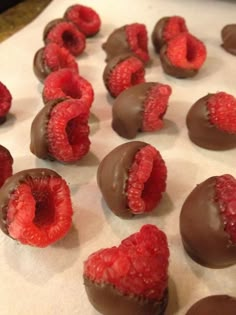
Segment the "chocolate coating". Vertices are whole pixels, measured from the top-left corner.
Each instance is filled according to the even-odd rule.
[[[163,37],[163,31],[167,22],[168,22],[169,18],[170,17],[163,17],[158,21],[154,27],[151,37],[152,41],[154,47],[156,52],[159,53],[161,48],[165,43],[166,42]]]
[[[112,114],[113,118],[112,123],[112,127],[120,136],[125,138],[130,139],[134,138],[141,129],[142,128],[143,114],[144,109],[143,108],[146,97],[150,89],[158,83],[149,82],[147,83],[142,83],[134,86],[122,92],[116,99],[113,105],[112,110]]]
[[[214,296],[209,296],[200,300],[193,305],[186,314],[187,315],[224,315],[222,314],[229,315],[235,315],[236,313],[236,298],[226,295],[212,295]]]
[[[117,290],[111,285],[107,284],[97,284],[88,279],[89,278],[84,277],[84,281],[85,287],[89,300],[96,310],[97,310],[104,315],[149,315],[164,315],[164,313],[168,303],[168,292],[167,289],[162,300],[160,301],[155,301],[147,299],[143,299],[135,296],[124,295]]]
[[[211,150],[225,150],[233,148],[236,146],[236,134],[231,134],[221,130],[214,125],[209,122],[207,104],[208,99],[214,94],[208,94],[197,101],[190,109],[187,115],[186,122],[188,130],[189,137],[193,143],[201,147]]]
[[[119,55],[132,53],[132,52],[129,45],[127,41],[125,29],[126,26],[123,26],[119,28],[114,30],[109,36],[106,42],[102,44],[102,49],[106,52],[107,56],[105,60],[106,61],[108,61]]]
[[[50,114],[54,106],[66,99],[57,99],[47,103],[39,112],[35,117],[32,123],[31,128],[31,138],[30,149],[33,154],[42,159],[56,160],[49,154],[48,150],[47,135],[47,125],[50,118]]]
[[[167,56],[166,53],[167,48],[167,44],[166,44],[164,45],[163,45],[160,51],[160,58],[162,66],[163,69],[165,73],[171,76],[178,78],[186,78],[195,76],[198,72],[198,70],[196,69],[186,69],[174,66],[170,61]]]
[[[34,57],[33,64],[33,69],[36,76],[39,80],[43,83],[45,79],[51,72],[51,71],[45,62],[44,55],[43,57],[44,51],[44,47],[40,49],[36,52],[36,53]]]
[[[60,177],[60,175],[53,171],[53,170],[45,168],[37,168],[33,169],[30,169],[21,171],[8,178],[3,185],[0,190],[0,227],[3,232],[8,235],[9,235],[7,227],[7,212],[8,208],[7,208],[9,200],[11,194],[18,186],[26,181],[26,179],[30,178],[35,179],[35,178],[48,177]]]
[[[222,42],[223,40],[222,46],[226,51],[234,55],[236,55],[236,24],[231,24],[224,26],[224,27],[221,32]]]
[[[133,141],[121,145],[112,150],[101,162],[98,168],[97,175],[97,183],[108,206],[116,215],[124,218],[128,218],[134,216],[128,207],[125,192],[126,183],[128,176],[128,171],[132,164],[135,154],[142,148],[148,144],[140,141]]]
[[[191,258],[201,265],[211,268],[223,268],[231,265],[236,264],[236,244],[233,244],[230,240],[230,236],[225,231],[223,221],[220,215],[220,211],[216,202],[214,201],[215,197],[215,191],[216,177],[211,177],[197,186],[190,194],[185,201],[182,208],[180,216],[180,231],[184,247]]]

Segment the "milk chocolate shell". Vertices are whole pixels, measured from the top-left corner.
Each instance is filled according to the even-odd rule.
[[[236,298],[226,295],[212,295],[214,296],[209,296],[200,300],[193,305],[188,311],[186,314],[187,315],[235,315],[236,313]]]
[[[90,302],[101,314],[106,315],[149,315],[164,315],[168,302],[168,292],[167,289],[162,300],[160,301],[151,301],[147,299],[142,299],[134,296],[130,296],[124,295],[116,290],[112,285],[106,284],[99,285],[85,277],[84,280],[86,291]]]
[[[236,134],[231,134],[225,131],[223,131],[218,128],[210,122],[208,117],[209,113],[207,107],[207,100],[214,94],[208,94],[197,101],[190,109],[187,115],[186,122],[188,130],[188,134],[191,141],[197,145],[206,149],[213,150],[225,150],[233,148],[236,146]]]
[[[132,24],[123,26],[114,30],[110,35],[107,40],[102,46],[103,50],[106,52],[107,56],[105,60],[107,62],[117,56],[125,54],[134,54],[138,57],[144,62],[149,61],[148,49],[147,44],[147,33],[145,25],[137,23]],[[129,43],[126,30],[127,28],[131,28],[133,31],[133,38],[132,38],[135,49],[131,47],[131,44]]]
[[[113,116],[112,124],[112,128],[122,137],[129,139],[135,138],[138,132],[142,131],[144,111],[144,103],[147,97],[148,93],[153,87],[158,86],[159,83],[149,82],[145,82],[132,87],[122,92],[116,99],[112,107],[112,118]],[[164,113],[160,113],[161,118],[158,118],[162,120]]]
[[[229,235],[225,230],[224,224],[220,212],[218,204],[215,200],[215,186],[217,177],[215,176],[210,178],[198,185],[194,189],[186,199],[183,205],[180,216],[180,231],[184,248],[191,258],[198,263],[209,268],[223,268],[231,265],[236,264],[236,244],[232,243]]]
[[[236,24],[231,24],[224,26],[224,27],[221,32],[222,42],[223,40],[222,46],[226,51],[233,55],[236,55]]]
[[[166,182],[167,170],[164,162],[161,157],[160,153],[153,147],[144,142],[138,141],[133,141],[121,145],[112,150],[102,161],[98,167],[97,176],[98,185],[108,206],[114,214],[123,218],[129,218],[135,215],[140,214],[147,213],[153,210],[159,202],[166,187]],[[146,161],[150,161],[145,171],[148,177],[144,181],[142,180],[143,176],[141,174],[135,189],[132,189],[132,194],[136,188],[135,200],[143,205],[138,209],[136,206],[132,207],[132,201],[130,204],[127,196],[131,191],[129,191],[130,176],[129,172],[134,161],[136,154],[146,147],[154,152],[154,156],[150,159],[146,155]],[[137,173],[141,170],[137,168],[136,173]],[[144,151],[141,153],[145,155]]]

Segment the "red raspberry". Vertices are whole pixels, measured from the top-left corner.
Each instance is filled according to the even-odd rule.
[[[88,137],[89,133],[88,119],[89,115],[89,111],[87,106],[79,100],[65,99],[58,99],[57,101],[49,102],[36,116],[31,127],[31,143],[30,148],[32,153],[38,157],[44,159],[57,160],[65,163],[78,161],[89,151],[90,142]]]
[[[43,82],[46,77],[52,72],[56,71],[63,68],[68,68],[72,70],[73,72],[78,73],[79,71],[78,69],[78,65],[74,57],[75,56],[72,56],[68,50],[63,47],[61,47],[55,43],[50,43],[48,44],[42,48],[37,51],[34,57],[33,66],[34,72],[38,79],[42,82]]]
[[[236,243],[236,180],[233,176],[229,175],[221,175],[223,176],[218,176],[216,180],[216,190],[215,199],[218,204],[223,221],[224,222],[225,230],[230,236],[231,240],[235,245]]]
[[[150,58],[148,52],[148,42],[146,26],[144,24],[134,23],[133,24],[127,25],[126,25],[125,29],[128,43],[132,52],[140,58],[143,62],[147,62]]]
[[[158,203],[161,199],[162,195],[166,188],[166,184],[167,170],[164,162],[160,154],[154,147],[150,145],[146,145],[136,153],[132,164],[128,172],[128,177],[126,185],[126,192],[128,205],[130,209],[133,214],[139,214],[152,211],[154,207],[156,207]]]
[[[45,247],[53,243],[66,235],[70,228],[72,223],[72,207],[69,189],[65,181],[54,171],[47,169],[32,169],[17,173],[8,179],[1,190],[1,209],[5,226],[5,232],[14,239],[24,244],[41,247]]]
[[[66,19],[74,23],[78,28],[86,37],[93,36],[97,33],[99,32],[101,25],[101,21],[99,16],[95,10],[89,7],[79,4],[77,4],[72,6],[67,9],[64,15],[65,19]]]
[[[0,81],[0,124],[4,123],[6,120],[6,116],[9,111],[12,102],[12,98],[11,94],[5,85]]]
[[[140,231],[123,240],[119,246],[106,249],[102,249],[90,255],[84,264],[84,277],[99,285],[103,286],[112,285],[119,295],[129,296],[131,298],[138,299],[142,298],[155,301],[156,302],[162,300],[168,284],[168,264],[169,252],[166,235],[160,230],[156,226],[148,224],[143,226]],[[87,289],[89,292],[89,286]]]
[[[69,100],[58,104],[53,108],[50,114],[50,119],[48,123],[47,131],[47,135],[49,152],[53,157],[60,161],[65,162],[73,162],[78,160],[82,158],[89,150],[90,142],[88,137],[89,133],[88,118],[88,112],[86,106],[83,106],[83,104],[79,104],[78,101]]]
[[[168,41],[173,38],[179,34],[184,32],[188,32],[187,25],[186,27],[185,19],[179,16],[171,16],[173,17],[169,17],[167,21],[163,30],[163,37],[165,41]]]
[[[207,103],[207,108],[209,112],[209,119],[211,123],[221,130],[230,133],[236,133],[236,101],[235,97],[231,95],[224,92],[219,92],[215,94],[214,94],[208,98]]]
[[[124,60],[120,55],[110,60],[107,64],[104,71],[104,81],[107,88],[112,97],[116,97],[123,91],[130,87],[140,83],[145,82],[145,77],[144,79],[145,71],[144,66],[142,62],[134,56],[127,56]]]
[[[188,33],[181,33],[167,42],[166,55],[171,64],[178,68],[189,69],[194,69],[198,70],[204,62],[206,58],[206,50],[205,46],[202,42],[192,35]]]
[[[4,146],[0,145],[0,188],[4,183],[6,179],[12,175],[13,169],[12,170],[13,159],[10,153]]]
[[[162,119],[167,109],[168,100],[171,93],[171,87],[168,85],[160,84],[156,84],[150,89],[146,98],[144,104],[143,123],[142,130],[147,131],[152,131],[161,129],[163,126],[163,121]]]
[[[86,43],[86,39],[83,33],[81,33],[73,23],[66,21],[62,19],[58,19],[53,21],[52,21],[46,25],[44,32],[44,40],[45,44],[47,44],[51,42],[53,42],[57,44],[62,47],[66,48],[72,55],[77,56],[81,54],[85,49]]]
[[[73,72],[69,69],[62,69],[52,73],[45,79],[43,93],[43,97],[44,103],[47,103],[48,101],[60,98],[69,98],[78,99],[82,102],[89,108],[92,103],[94,98],[94,94],[93,89],[90,83],[85,79],[77,74]]]

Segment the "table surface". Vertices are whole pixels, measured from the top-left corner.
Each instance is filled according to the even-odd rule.
[[[7,85],[13,96],[13,102],[8,121],[0,127],[0,143],[8,148],[14,158],[14,173],[27,168],[48,167],[60,173],[67,181],[70,186],[74,210],[73,227],[65,238],[57,243],[44,249],[40,249],[21,245],[0,233],[0,294],[1,298],[0,315],[94,315],[98,314],[89,303],[85,292],[82,278],[83,262],[89,254],[101,248],[117,245],[122,239],[139,230],[142,225],[148,223],[155,224],[167,234],[170,251],[170,302],[166,315],[184,315],[187,309],[197,300],[210,294],[225,294],[236,295],[236,266],[218,270],[205,268],[192,261],[184,252],[179,232],[179,214],[185,198],[196,185],[211,176],[229,173],[235,176],[235,150],[220,152],[209,151],[198,147],[190,142],[185,123],[185,118],[189,108],[196,100],[208,93],[223,91],[236,95],[235,75],[236,71],[236,57],[225,52],[221,47],[220,31],[225,24],[235,23],[235,1],[205,0],[125,0],[113,1],[99,0],[83,1],[83,4],[93,7],[101,16],[102,26],[100,33],[94,38],[88,39],[85,53],[77,59],[81,75],[92,83],[95,93],[95,98],[91,111],[90,128],[91,151],[84,159],[72,165],[63,165],[57,162],[50,162],[37,159],[29,150],[31,122],[43,105],[41,98],[42,85],[37,80],[32,71],[33,58],[36,51],[43,46],[42,35],[43,29],[47,22],[62,15],[68,6],[75,1],[54,0],[39,17],[22,30],[0,44],[0,80]],[[193,78],[182,80],[169,77],[163,73],[158,56],[154,53],[150,40],[149,45],[153,65],[146,70],[146,81],[155,81],[170,84],[173,90],[165,118],[165,127],[159,132],[138,134],[137,139],[154,145],[161,153],[166,163],[168,170],[167,190],[159,207],[151,215],[136,217],[131,220],[122,220],[111,213],[104,203],[96,183],[96,173],[98,165],[102,158],[115,147],[127,141],[116,134],[111,128],[111,117],[112,99],[108,96],[102,80],[105,55],[101,46],[113,29],[134,22],[145,23],[149,37],[156,22],[162,16],[180,15],[184,17],[190,31],[206,44],[208,53],[207,60],[198,75]]]

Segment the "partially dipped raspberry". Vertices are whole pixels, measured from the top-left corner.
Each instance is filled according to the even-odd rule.
[[[110,35],[107,40],[102,46],[105,51],[107,55],[106,62],[117,56],[124,54],[135,54],[139,58],[145,63],[149,61],[150,59],[148,51],[148,40],[146,27],[144,24],[135,23],[123,26],[113,31]]]
[[[137,314],[144,315],[150,314],[163,315],[168,302],[168,264],[169,252],[166,235],[154,225],[147,224],[142,227],[140,231],[123,240],[119,246],[100,250],[90,255],[84,264],[84,277],[85,287],[89,300],[96,309],[103,314],[110,315],[116,315],[120,314],[131,315]],[[118,309],[113,305],[119,305]]]
[[[83,33],[80,32],[76,26],[72,23],[68,21],[61,19],[57,19],[52,21],[47,24],[44,30],[43,37],[45,44],[51,43],[52,42],[57,44],[62,47],[66,48],[71,54],[75,56],[79,56],[85,49],[86,45],[86,39]]]
[[[137,214],[143,214],[152,211],[159,203],[166,188],[167,169],[163,160],[159,152],[152,146],[144,142],[138,141],[134,141],[120,145],[112,150],[102,161],[99,166],[97,174],[97,181],[103,197],[111,211],[118,216],[125,218],[131,217]]]
[[[66,11],[64,15],[64,18],[74,23],[81,32],[87,37],[93,36],[97,34],[99,32],[101,25],[101,20],[98,14],[95,10],[90,7],[79,4],[77,4],[69,7]]]
[[[122,55],[115,57],[108,62],[104,70],[103,77],[104,83],[108,91],[112,97],[116,97],[123,91],[131,87],[140,83],[145,82],[145,77],[144,79],[145,71],[144,66],[142,62],[138,58],[133,55]]]
[[[219,92],[214,94],[209,94],[201,98],[195,103],[191,107],[187,115],[186,121],[190,138],[192,142],[201,147],[212,150],[225,150],[233,148],[236,146],[236,101],[235,97],[224,92]]]
[[[236,179],[230,175],[223,175],[209,178],[195,187],[184,202],[180,216],[180,230],[184,247],[191,258],[198,263],[209,268],[222,268],[236,264],[236,190]]]
[[[159,20],[155,25],[152,34],[152,42],[156,52],[159,53],[162,46],[171,39],[178,35],[179,34],[184,32],[188,32],[188,30],[186,24],[185,19],[179,16],[172,16],[168,17],[164,17]]]
[[[236,24],[227,24],[229,25],[225,25],[221,31],[221,35],[222,39],[223,42],[221,46],[229,53],[233,55],[236,55]]]
[[[12,166],[13,164],[13,159],[8,149],[1,145],[0,146],[0,189],[2,185],[3,185],[7,178],[11,176],[13,172]]]
[[[44,83],[43,94],[42,92],[44,104],[49,101],[61,98],[68,98],[77,99],[84,103],[88,108],[90,108],[94,99],[94,92],[91,84],[85,79],[69,69],[62,69],[52,73],[45,79]]]
[[[6,117],[10,109],[12,102],[12,97],[10,92],[6,86],[0,81],[0,124],[4,123],[6,121]]]
[[[123,91],[116,99],[112,107],[112,114],[113,118],[112,123],[112,127],[119,135],[128,139],[134,138],[138,132],[147,131],[155,131],[161,129],[163,126],[163,118],[166,111],[167,110],[168,100],[171,93],[171,87],[168,85],[152,82],[147,82],[145,83],[141,83]]]
[[[42,83],[46,77],[52,72],[56,71],[63,68],[70,68],[73,72],[78,73],[78,65],[73,55],[71,55],[69,51],[63,47],[61,47],[55,43],[49,43],[44,47],[39,49],[36,53],[34,57],[33,64],[33,69],[36,76]]]
[[[161,48],[160,55],[161,62],[164,72],[172,76],[179,78],[184,78],[191,77],[197,74],[197,73],[202,66],[206,59],[207,52],[205,46],[202,41],[201,41],[189,33],[185,32],[178,35],[171,39]]]
[[[88,137],[89,133],[88,119],[89,115],[88,107],[82,102],[78,100],[66,99],[57,99],[59,100],[49,102],[36,116],[33,121],[31,128],[31,142],[30,146],[31,152],[41,159],[57,160],[66,163],[74,162],[79,160],[88,153],[90,145],[90,141]]]
[[[10,177],[5,183],[0,190],[0,222],[2,230],[9,236],[23,244],[40,247],[45,247],[64,237],[71,227],[73,213],[69,189],[64,179],[54,171],[47,169],[31,169],[19,172]]]

